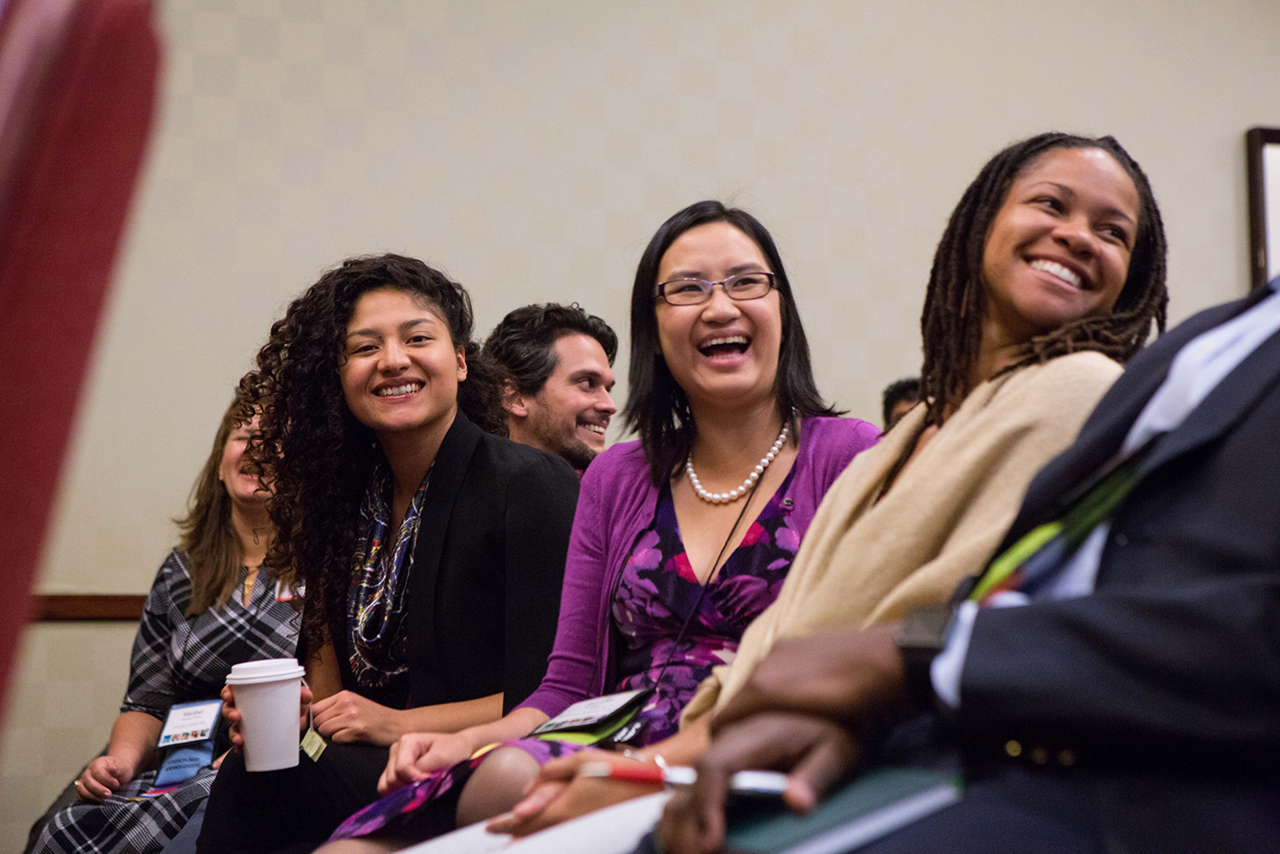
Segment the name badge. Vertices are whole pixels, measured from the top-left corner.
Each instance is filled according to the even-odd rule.
[[[158,746],[163,748],[178,744],[203,741],[210,738],[217,723],[223,701],[219,700],[189,702],[172,706],[159,738]]]
[[[210,739],[194,744],[173,748],[165,759],[158,772],[152,789],[145,794],[150,795],[159,794],[170,787],[189,779],[202,767],[211,764],[213,757],[213,743]]]
[[[635,717],[653,691],[643,689],[612,694],[586,700],[575,703],[558,715],[535,729],[532,734],[537,737],[549,740],[570,741],[582,744],[596,744],[613,735]]]
[[[152,789],[139,796],[143,799],[157,796],[171,790],[192,776],[201,768],[212,763],[213,744],[212,737],[223,704],[220,700],[196,701],[172,706],[158,740],[158,746],[167,750]]]

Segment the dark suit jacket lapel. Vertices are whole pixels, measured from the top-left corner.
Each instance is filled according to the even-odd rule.
[[[1208,309],[1170,331],[1138,354],[1125,372],[1102,399],[1082,428],[1076,442],[1046,466],[1033,480],[1018,516],[996,554],[1004,550],[1036,525],[1062,516],[1065,501],[1096,474],[1116,453],[1140,412],[1164,380],[1174,357],[1193,338],[1248,309],[1266,295],[1256,292],[1247,298]]]
[[[1214,388],[1201,404],[1190,413],[1183,424],[1158,441],[1150,458],[1143,463],[1141,470],[1143,476],[1177,457],[1218,438],[1250,411],[1254,403],[1280,380],[1280,332],[1264,342]]]
[[[435,601],[441,558],[452,511],[482,432],[459,410],[437,453],[420,516],[407,596],[411,704],[420,704],[423,698],[438,694],[440,673],[435,626]]]

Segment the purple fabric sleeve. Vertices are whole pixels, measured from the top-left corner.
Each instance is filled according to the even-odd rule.
[[[606,693],[604,683],[610,652],[609,602],[619,573],[636,537],[653,521],[659,492],[650,480],[648,466],[638,442],[617,444],[595,459],[584,475],[570,540],[556,638],[546,674],[539,688],[518,707],[535,708],[553,717],[576,701]],[[805,418],[802,423],[796,473],[789,495],[793,502],[792,518],[799,529],[806,530],[828,488],[856,455],[877,442],[881,431],[873,424],[852,418]]]

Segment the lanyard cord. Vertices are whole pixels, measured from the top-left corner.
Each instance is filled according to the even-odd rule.
[[[673,643],[672,651],[653,680],[651,690],[656,690],[667,669],[678,653],[679,645],[683,639],[690,624],[699,611],[707,590],[718,565],[725,552],[728,548],[738,527],[742,520],[762,480],[758,479],[753,485],[742,508],[715,558],[705,581],[701,583],[699,593],[692,609],[685,619]]]

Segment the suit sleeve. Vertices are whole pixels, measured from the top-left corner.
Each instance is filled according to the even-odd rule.
[[[977,614],[960,682],[961,728],[1002,739],[1059,738],[1064,746],[1103,745],[1109,753],[1161,751],[1172,756],[1235,754],[1280,756],[1280,441],[1280,381],[1252,379],[1262,392],[1230,426],[1146,474],[1111,520],[1110,532],[1099,562],[1097,586],[1090,595],[1011,608],[988,608]]]
[[[505,616],[504,713],[511,710],[537,688],[544,675],[555,637],[567,550],[579,491],[578,477],[564,460],[546,455],[512,477],[508,487],[505,524]]]
[[[1092,743],[1110,753],[1181,745],[1196,751],[1225,751],[1248,755],[1280,753],[1280,567],[1274,564],[1215,574],[1195,582],[1114,586],[1080,598],[1031,604],[1023,607],[983,609],[976,617],[962,676],[959,721],[963,732],[1001,741],[1011,739],[1049,740],[1073,749]]]

